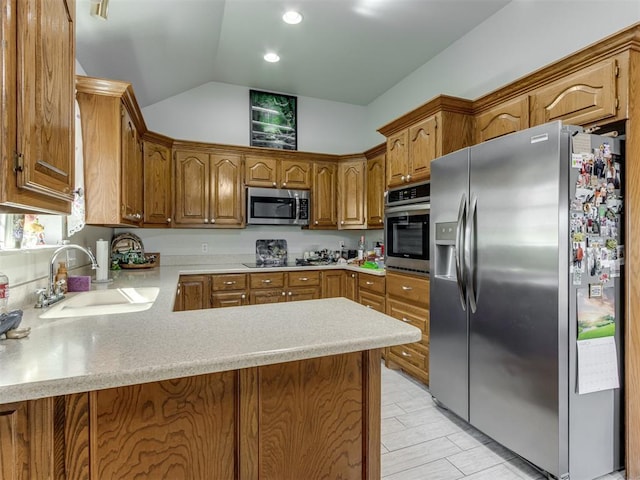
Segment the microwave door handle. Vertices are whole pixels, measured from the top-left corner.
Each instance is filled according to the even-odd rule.
[[[469,293],[469,302],[472,313],[477,312],[478,292],[476,283],[477,241],[477,196],[474,195],[471,200],[471,205],[469,211],[466,229],[466,235],[467,241],[465,247],[465,261],[467,269],[467,274]]]
[[[466,195],[462,194],[461,200],[458,213],[458,217],[456,226],[455,251],[456,280],[459,294],[459,298],[463,311],[466,311],[466,290],[465,286],[466,282],[465,278],[464,257],[465,238],[466,228]]]
[[[300,220],[300,200],[298,196],[295,197],[296,207],[296,216],[295,218],[296,222]]]

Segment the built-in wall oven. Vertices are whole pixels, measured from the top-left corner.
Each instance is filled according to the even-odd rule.
[[[430,270],[429,243],[430,186],[429,181],[388,190],[385,205],[384,239],[385,243],[385,267],[392,270],[402,271],[419,275],[428,275]]]

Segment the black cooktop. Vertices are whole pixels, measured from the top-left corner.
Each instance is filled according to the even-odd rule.
[[[307,259],[296,259],[294,264],[287,262],[264,262],[266,263],[251,262],[243,263],[243,265],[252,268],[265,268],[282,267],[305,266],[317,266],[332,265],[336,263],[328,259],[309,260]]]

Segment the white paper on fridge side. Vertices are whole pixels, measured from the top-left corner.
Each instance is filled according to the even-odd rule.
[[[577,341],[578,365],[578,394],[584,394],[604,390],[619,388],[619,377],[615,336],[606,337]]]

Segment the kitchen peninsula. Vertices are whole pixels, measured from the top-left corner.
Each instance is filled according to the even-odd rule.
[[[413,342],[420,338],[420,330],[343,298],[179,312],[172,312],[178,276],[191,270],[164,266],[149,271],[118,271],[110,288],[154,286],[161,291],[149,310],[133,313],[39,320],[39,311],[27,307],[22,325],[33,327],[29,339],[0,342],[0,477],[21,478],[190,478],[194,479],[327,478],[375,479],[380,477],[380,351],[383,347]],[[238,266],[211,268],[211,272],[237,271]]]

